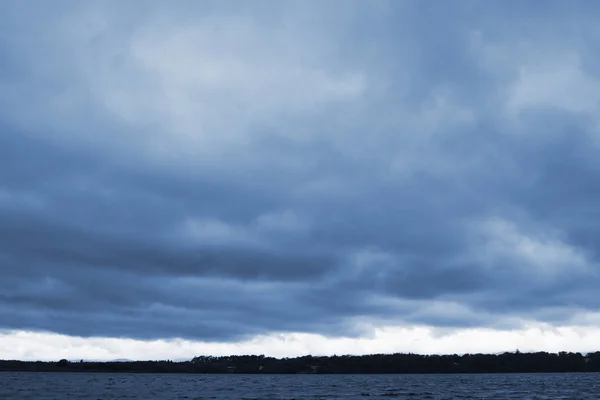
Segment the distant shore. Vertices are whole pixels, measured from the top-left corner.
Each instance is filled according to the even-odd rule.
[[[197,356],[189,361],[175,362],[167,360],[153,361],[125,361],[97,362],[83,361],[75,362],[64,359],[55,362],[4,360],[0,360],[0,371],[59,372],[155,373],[222,374],[439,374],[462,373],[538,373],[561,372],[600,372],[600,351],[588,354],[565,352],[553,353],[541,352],[531,353],[509,352],[501,354],[431,355],[403,354],[381,354],[357,356],[307,356],[281,359],[259,355],[218,357],[208,356]]]

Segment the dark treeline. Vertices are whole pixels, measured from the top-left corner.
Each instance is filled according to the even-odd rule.
[[[586,354],[565,352],[555,353],[540,352],[534,353],[517,353],[489,354],[443,355],[383,354],[357,356],[326,356],[320,357],[308,356],[280,359],[262,356],[233,356],[225,357],[199,356],[184,362],[161,361],[91,362],[75,362],[64,360],[56,362],[33,362],[0,360],[0,371],[41,371],[64,372],[130,372],[153,373],[234,373],[295,374],[299,373],[344,374],[387,374],[470,373],[525,373],[548,372],[600,372],[600,352]]]

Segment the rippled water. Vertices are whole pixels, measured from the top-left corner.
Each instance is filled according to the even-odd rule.
[[[497,399],[542,400],[575,399],[580,400],[600,398],[600,374],[518,374],[496,375],[184,375],[69,373],[0,373],[0,399],[34,399],[38,400],[61,399],[216,399],[379,399],[420,399],[443,400],[466,399]]]

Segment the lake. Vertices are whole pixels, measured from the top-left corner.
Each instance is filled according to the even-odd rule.
[[[27,399],[43,400],[82,399],[104,400],[111,399],[279,399],[372,399],[428,399],[432,400],[481,399],[557,400],[562,399],[584,400],[600,398],[600,374],[590,373],[554,374],[434,375],[211,375],[116,374],[92,373],[56,373],[0,372],[0,400]]]

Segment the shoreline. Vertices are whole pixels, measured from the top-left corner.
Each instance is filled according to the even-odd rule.
[[[306,374],[341,374],[345,375],[358,374],[417,374],[421,375],[442,374],[496,374],[519,373],[585,373],[600,372],[600,352],[582,354],[566,352],[553,353],[541,352],[531,353],[509,352],[499,354],[431,355],[403,354],[379,354],[356,356],[306,356],[291,358],[277,358],[260,355],[238,356],[197,356],[188,361],[159,360],[155,361],[69,361],[65,359],[57,361],[34,361],[0,360],[0,372],[57,372],[134,373],[193,374],[251,374],[255,375]]]

